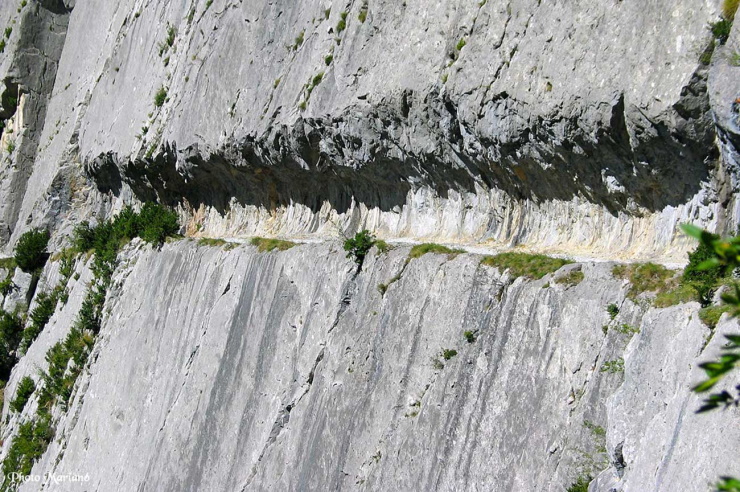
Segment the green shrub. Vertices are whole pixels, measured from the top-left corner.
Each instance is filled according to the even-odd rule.
[[[9,26],[5,28],[4,34],[6,38],[9,38],[11,36],[12,30],[13,30],[11,26]]]
[[[58,298],[59,292],[55,292],[50,296],[47,292],[42,292],[37,295],[36,305],[29,315],[29,321],[26,327],[23,331],[22,340],[19,347],[21,352],[24,354],[42,331],[55,311]]]
[[[51,425],[51,418],[49,414],[45,414],[37,422],[33,421],[26,422],[20,426],[18,432],[13,438],[7,455],[3,462],[3,475],[5,476],[4,489],[13,489],[5,486],[10,484],[14,473],[24,477],[30,474],[34,463],[39,460],[46,450],[54,435],[54,431]]]
[[[724,45],[727,41],[730,35],[732,27],[733,22],[730,20],[724,18],[719,21],[710,24],[710,29],[714,38],[718,41],[720,45]]]
[[[615,328],[620,333],[627,335],[633,335],[640,332],[640,328],[627,324],[628,323],[624,323]]]
[[[466,40],[463,38],[461,38],[458,42],[456,46],[456,50],[459,51],[461,51],[466,44]]]
[[[23,328],[20,318],[16,315],[8,313],[0,309],[0,380],[6,381],[9,377],[11,370],[17,361],[17,357],[16,353],[21,340]]]
[[[568,487],[567,492],[588,492],[589,483],[594,479],[589,475],[580,476],[572,485]]]
[[[359,232],[352,238],[347,238],[345,241],[343,246],[345,251],[347,251],[347,258],[353,258],[358,267],[361,267],[367,254],[376,242],[375,237],[366,229]]]
[[[168,89],[163,86],[161,86],[155,94],[154,101],[155,106],[159,108],[160,107],[166,102],[168,91],[166,90]]]
[[[699,60],[701,64],[706,66],[710,64],[716,47],[716,42],[713,38],[708,45],[702,53]]]
[[[12,279],[12,274],[7,276],[4,280],[0,281],[0,295],[7,296],[18,288],[14,283]]]
[[[46,354],[47,370],[42,372],[41,376],[44,382],[39,397],[39,406],[46,409],[51,409],[55,403],[60,402],[63,408],[67,407],[74,385],[86,362],[94,342],[94,334],[99,331],[99,327],[91,327],[96,331],[92,333],[84,327],[86,320],[78,316],[74,326],[66,338],[53,346]],[[98,318],[102,304],[96,306]],[[70,361],[74,363],[70,367]]]
[[[361,9],[358,15],[358,19],[359,19],[362,24],[366,21],[368,10],[367,4],[365,4]]]
[[[330,55],[326,55],[324,59],[325,65],[329,66],[332,63],[333,59],[333,55],[329,54]]]
[[[456,350],[452,349],[443,349],[440,355],[441,355],[444,360],[449,360],[456,356],[458,352]]]
[[[621,358],[617,358],[619,359],[604,362],[600,368],[600,372],[610,373],[611,374],[624,372],[624,360]]]
[[[467,342],[471,344],[475,342],[477,339],[475,332],[471,331],[465,331],[463,335]]]
[[[337,34],[339,34],[346,29],[346,26],[347,12],[342,12],[340,15],[340,19],[337,24],[336,28]]]
[[[50,236],[48,231],[41,229],[35,229],[25,233],[21,236],[16,244],[14,258],[17,265],[25,272],[33,272],[43,267],[48,257],[47,247]]]
[[[436,254],[446,254],[451,257],[452,257],[465,252],[461,249],[454,249],[441,245],[433,243],[424,243],[412,247],[407,258],[412,259],[419,258],[424,255],[429,253]]]
[[[167,32],[167,36],[165,40],[166,44],[170,47],[173,47],[177,32],[176,28],[174,26],[170,26]]]
[[[26,376],[21,379],[18,385],[15,399],[11,401],[10,408],[18,413],[22,412],[31,395],[32,395],[36,388],[35,383],[32,378]]]
[[[606,309],[611,319],[614,320],[620,311],[618,306],[616,304],[612,303],[608,305]]]
[[[541,279],[546,275],[554,272],[560,269],[564,265],[572,263],[572,261],[563,259],[555,258],[544,255],[537,255],[522,253],[504,253],[496,255],[484,257],[480,264],[498,268],[501,270],[509,270],[511,275],[515,278],[521,277],[525,277],[533,279]]]
[[[270,252],[274,250],[284,251],[296,246],[296,243],[275,239],[270,239],[258,237],[254,237],[250,242],[250,244],[257,247],[260,252]]]
[[[180,227],[178,217],[176,213],[160,205],[149,202],[143,205],[137,217],[131,219],[139,226],[139,235],[143,240],[153,244],[162,244],[166,238],[178,233]]]
[[[94,248],[95,242],[95,229],[91,228],[89,222],[85,221],[75,226],[74,231],[73,230],[72,243],[73,247],[79,252],[84,253]]]
[[[128,206],[123,209],[114,219],[105,221],[93,228],[85,221],[75,228],[72,241],[76,251],[83,252],[94,249],[98,257],[115,255],[120,247],[131,239],[138,237],[152,244],[162,244],[166,238],[173,236],[178,232],[180,227],[178,217],[176,213],[158,204],[146,202],[138,213]]]
[[[705,306],[711,303],[711,299],[719,279],[727,275],[726,267],[720,265],[707,269],[699,269],[700,265],[713,257],[712,249],[704,243],[699,243],[696,249],[692,252],[688,254],[689,261],[684,270],[682,281],[695,289],[700,303]],[[713,239],[718,239],[718,236],[713,235]]]

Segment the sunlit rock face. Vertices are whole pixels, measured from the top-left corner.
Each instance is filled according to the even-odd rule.
[[[158,199],[180,209],[195,234],[326,236],[368,227],[384,237],[401,237],[579,252],[610,257],[682,259],[688,244],[675,230],[678,223],[691,221],[719,230],[733,230],[737,216],[734,198],[737,127],[733,114],[737,72],[719,46],[710,66],[699,61],[712,38],[706,25],[718,17],[717,2],[679,1],[669,5],[622,2],[602,6],[583,2],[491,1],[462,5],[413,1],[347,5],[313,1],[292,5],[269,2],[111,2],[104,4],[56,0],[19,9],[9,3],[0,8],[0,22],[14,23],[0,67],[7,94],[19,91],[17,107],[3,107],[3,116],[13,127],[14,153],[4,145],[0,181],[4,194],[0,240],[11,243],[30,223],[54,227],[59,242],[74,221],[114,211],[124,203]]]
[[[396,490],[561,490],[582,476],[598,477],[594,490],[697,490],[734,466],[738,440],[733,411],[697,416],[700,399],[689,390],[700,374],[696,364],[715,353],[723,342],[698,320],[696,302],[665,309],[650,308],[625,298],[629,285],[612,276],[610,263],[571,264],[537,281],[517,279],[480,263],[479,255],[426,255],[406,263],[409,248],[397,248],[384,255],[370,254],[360,272],[337,245],[301,245],[280,253],[262,253],[246,245],[227,251],[185,240],[156,250],[138,245],[125,251],[106,305],[107,313],[88,368],[79,380],[68,411],[59,414],[57,436],[33,473],[91,474],[85,490]],[[90,274],[81,266],[82,277],[70,285],[70,298],[17,366],[7,387],[13,391],[21,377],[44,365],[45,350],[67,332]],[[7,409],[4,453],[18,424],[35,411],[35,395],[21,416]],[[562,280],[569,272],[581,270],[584,279],[575,286]],[[46,490],[80,490],[80,484],[46,484]],[[737,330],[737,323],[724,320],[717,331]],[[613,321],[605,307],[613,303],[620,309]],[[27,484],[24,490],[38,490],[38,484]],[[46,277],[55,282],[53,266]],[[377,285],[388,284],[382,295]]]

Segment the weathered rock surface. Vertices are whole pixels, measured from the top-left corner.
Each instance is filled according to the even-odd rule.
[[[719,347],[718,335],[703,349],[710,332],[698,319],[696,303],[661,309],[645,309],[624,298],[628,286],[610,276],[610,264],[582,264],[585,279],[574,287],[556,282],[571,266],[538,281],[512,280],[471,255],[427,255],[404,266],[408,248],[399,248],[381,256],[371,255],[360,273],[335,245],[302,245],[285,252],[264,254],[243,246],[228,252],[183,241],[163,246],[162,252],[129,250],[106,305],[107,316],[88,369],[78,381],[72,405],[59,423],[57,437],[33,473],[90,474],[88,484],[45,484],[45,490],[563,490],[579,476],[604,471],[591,490],[607,492],[613,484],[625,491],[700,490],[721,474],[737,471],[737,409],[706,416],[694,414],[700,401],[688,390],[697,377],[695,365]],[[9,388],[43,362],[44,351],[68,330],[85,276],[70,289],[71,297],[14,372]],[[602,371],[605,362],[624,360],[624,371]],[[611,322],[605,308],[611,302],[621,307],[618,317]],[[376,287],[402,272],[382,297]],[[737,323],[723,322],[718,330],[737,330]],[[476,340],[468,344],[463,332],[472,331]],[[442,350],[458,351],[446,361]],[[13,417],[2,449],[17,421]],[[624,324],[640,329],[630,335]]]
[[[156,198],[180,207],[192,231],[210,235],[330,235],[367,226],[384,236],[426,237],[462,242],[488,241],[622,257],[657,256],[681,259],[688,243],[675,231],[678,222],[691,221],[724,231],[736,228],[734,142],[726,136],[726,109],[739,91],[728,56],[716,56],[708,68],[698,58],[710,42],[708,23],[717,19],[720,0],[662,2],[541,2],[533,0],[472,2],[384,1],[340,3],[314,0],[297,5],[263,1],[106,2],[48,0],[19,9],[10,1],[0,7],[0,22],[16,23],[0,65],[0,78],[20,87],[20,106],[14,121],[19,146],[4,162],[0,174],[4,194],[1,242],[12,242],[28,223],[54,226],[60,242],[72,222],[118,207],[122,202]],[[715,115],[720,114],[721,157],[715,145]],[[161,106],[154,102],[161,88]]]

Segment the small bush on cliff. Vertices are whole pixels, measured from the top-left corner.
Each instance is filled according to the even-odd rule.
[[[567,492],[588,492],[589,483],[594,479],[590,476],[586,475],[587,476],[580,476],[569,488],[568,486]]]
[[[0,380],[7,381],[11,370],[17,361],[17,350],[20,343],[23,329],[22,323],[19,317],[13,314],[8,313],[0,309]]]
[[[155,94],[154,101],[155,106],[159,108],[160,107],[166,102],[168,92],[166,87],[162,86],[158,90]]]
[[[550,257],[545,255],[535,255],[523,253],[504,253],[497,255],[484,257],[480,264],[498,268],[501,270],[509,270],[513,278],[521,277],[525,277],[533,279],[541,279],[546,275],[554,272],[560,269],[564,265],[572,263],[572,261],[564,259]]]
[[[698,268],[705,262],[713,257],[713,252],[710,247],[702,243],[700,243],[695,250],[688,255],[689,261],[683,272],[682,282],[693,288],[696,292],[700,303],[704,306],[708,305],[711,301],[712,296],[719,280],[727,274],[726,267],[719,265],[709,268]],[[713,240],[719,239],[717,235],[712,235]]]
[[[5,479],[2,490],[15,490],[10,484],[13,479],[13,473],[17,473],[17,476],[26,476],[30,474],[33,465],[43,454],[54,436],[54,432],[51,423],[51,418],[48,414],[38,421],[30,421],[21,425],[17,434],[13,439],[8,454],[3,462],[3,472]]]
[[[722,45],[726,43],[730,35],[736,13],[740,4],[740,0],[724,0],[722,5],[721,20],[714,23],[710,23],[709,27],[715,39]]]
[[[4,280],[0,281],[0,295],[7,296],[14,291],[18,287],[14,283],[12,279],[12,271]]]
[[[344,243],[344,250],[347,251],[347,258],[353,258],[358,267],[361,267],[367,254],[376,242],[375,237],[367,230],[362,230],[356,234],[353,238],[347,238]]]
[[[138,213],[128,206],[123,209],[113,220],[104,221],[95,227],[91,227],[88,222],[83,222],[74,229],[72,241],[75,249],[80,252],[85,252],[93,249],[98,253],[103,255],[107,252],[117,252],[121,245],[134,238],[138,237],[152,244],[162,244],[167,238],[176,234],[180,227],[178,217],[176,213],[158,204],[149,202],[144,204]]]
[[[15,399],[11,401],[10,408],[16,412],[21,413],[29,399],[35,390],[36,386],[32,378],[26,376],[21,379],[17,388]]]
[[[139,235],[144,241],[155,244],[162,244],[166,238],[171,236],[177,233],[180,227],[178,217],[176,213],[157,204],[151,203],[146,203],[142,207],[136,220],[140,228]]]
[[[34,229],[23,234],[19,239],[16,245],[14,257],[17,265],[25,272],[33,272],[43,267],[48,257],[47,247],[50,236],[48,231],[41,229]]]
[[[620,311],[618,306],[616,304],[612,303],[608,305],[606,309],[610,317],[610,319],[614,320]]]

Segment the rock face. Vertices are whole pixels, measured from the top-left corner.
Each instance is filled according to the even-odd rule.
[[[481,264],[478,255],[426,255],[405,264],[408,248],[397,248],[384,255],[371,254],[360,274],[337,246],[302,245],[281,253],[259,253],[250,246],[227,251],[183,241],[155,250],[129,250],[107,302],[107,316],[90,365],[77,384],[72,404],[58,425],[57,437],[33,473],[90,474],[87,484],[44,484],[44,490],[563,490],[581,476],[601,474],[591,491],[700,490],[721,474],[733,472],[738,440],[737,409],[706,416],[694,414],[700,402],[689,390],[698,363],[721,344],[718,335],[705,347],[710,331],[697,319],[697,303],[662,309],[646,309],[624,298],[628,286],[611,276],[609,264],[570,265],[536,282],[517,279]],[[40,364],[50,344],[64,336],[86,280],[70,287],[70,300],[15,369],[9,388]],[[585,280],[574,286],[557,282],[571,269],[581,269]],[[614,302],[621,310],[611,321],[605,307]],[[376,286],[400,274],[382,296]],[[737,330],[737,323],[722,322],[718,331]],[[19,418],[13,413],[4,441]],[[21,490],[39,490],[37,482]],[[712,453],[696,452],[711,445]],[[33,398],[25,412],[34,412]]]
[[[624,1],[601,4],[591,2],[487,1],[467,5],[416,0],[340,3],[314,0],[294,5],[263,1],[111,2],[49,0],[19,8],[11,2],[0,7],[0,21],[13,27],[0,68],[7,91],[19,90],[18,110],[3,105],[4,117],[15,126],[16,149],[3,157],[3,243],[11,242],[29,223],[50,226],[62,233],[74,222],[136,200],[158,199],[180,208],[191,229],[207,235],[325,235],[367,227],[382,235],[442,239],[454,242],[485,241],[614,256],[656,256],[682,259],[688,243],[675,232],[679,221],[693,221],[719,230],[735,228],[735,172],[737,68],[730,63],[736,32],[707,67],[699,59],[711,40],[707,24],[717,19],[720,0],[699,3],[687,0],[665,4]]]
[[[701,402],[689,389],[700,378],[699,363],[719,353],[725,332],[737,332],[737,322],[724,318],[713,332],[700,321],[696,302],[659,310],[627,298],[628,286],[611,275],[611,262],[574,263],[540,280],[520,279],[481,264],[480,255],[428,255],[408,261],[408,247],[371,253],[359,271],[334,238],[367,228],[382,238],[427,239],[495,248],[512,246],[613,260],[651,258],[664,262],[683,261],[690,243],[676,228],[686,221],[721,232],[735,232],[740,218],[740,127],[740,34],[735,26],[724,45],[715,45],[707,25],[719,19],[721,0],[639,1],[532,0],[430,1],[119,0],[6,0],[0,3],[0,250],[7,257],[21,234],[35,226],[52,231],[51,251],[66,247],[71,229],[83,220],[100,221],[128,205],[155,200],[178,210],[186,237],[282,236],[310,240],[285,252],[261,253],[251,245],[220,249],[184,239],[154,249],[136,241],[125,249],[104,303],[103,318],[95,345],[84,365],[65,362],[59,378],[82,367],[68,407],[49,410],[56,435],[32,470],[45,481],[24,483],[21,490],[442,490],[563,491],[578,481],[591,481],[590,492],[703,490],[725,473],[739,476],[737,407],[707,416],[694,414]],[[24,375],[38,379],[50,348],[70,333],[94,276],[88,255],[73,274],[51,260],[40,277],[12,271],[15,288],[1,302],[7,311],[40,305],[38,293],[56,291],[62,303],[12,371],[4,400],[9,403]],[[38,390],[19,414],[4,404],[0,458],[7,457],[13,440],[38,409]],[[83,484],[52,481],[69,474],[90,477]],[[620,309],[615,320],[605,310],[612,303]]]

